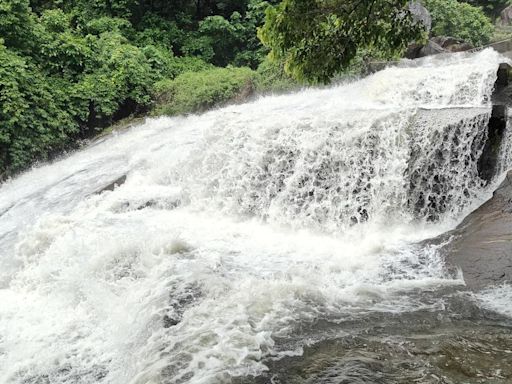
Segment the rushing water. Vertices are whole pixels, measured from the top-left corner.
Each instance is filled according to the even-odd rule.
[[[281,96],[264,97],[247,104],[228,107],[199,116],[156,119],[110,137],[53,164],[41,166],[3,185],[0,190],[0,383],[115,383],[409,383],[506,382],[512,375],[512,339],[507,331],[512,309],[507,286],[474,295],[465,291],[460,275],[449,271],[435,246],[420,245],[419,241],[441,234],[452,227],[493,192],[478,176],[477,163],[486,138],[485,127],[490,117],[490,98],[500,57],[488,49],[473,56],[455,55],[387,69],[355,83]],[[112,191],[101,189],[124,174],[127,181]]]

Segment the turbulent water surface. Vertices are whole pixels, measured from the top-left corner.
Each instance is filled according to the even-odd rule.
[[[258,383],[510,383],[512,379],[512,290],[506,285],[475,294],[465,291],[462,275],[447,267],[435,246],[420,242],[449,230],[493,192],[478,176],[477,164],[486,139],[486,126],[490,117],[490,98],[500,58],[492,49],[473,55],[455,55],[387,69],[353,84],[270,97],[188,118],[160,118],[107,138],[54,164],[41,166],[0,186],[0,383],[32,384]],[[500,162],[503,171],[509,166],[510,150],[505,144]],[[103,188],[125,174],[126,182],[111,191]]]

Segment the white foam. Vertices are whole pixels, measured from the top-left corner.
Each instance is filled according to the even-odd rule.
[[[489,310],[494,311],[498,313],[506,316],[512,318],[512,286],[507,284],[503,284],[502,286],[489,288],[481,292],[476,295],[477,299],[481,302],[483,307]]]
[[[320,318],[350,317],[366,311],[403,312],[442,304],[425,304],[407,295],[410,291],[461,282],[447,272],[435,248],[420,248],[413,243],[446,231],[486,194],[476,174],[475,158],[481,150],[479,130],[489,116],[489,97],[500,57],[489,49],[474,56],[456,55],[436,64],[426,59],[421,66],[389,69],[352,84],[282,96],[265,97],[248,104],[229,107],[198,116],[156,119],[111,137],[51,165],[43,165],[3,185],[0,190],[0,300],[0,383],[26,383],[44,380],[54,383],[214,383],[233,375],[255,375],[265,370],[264,358],[301,353],[276,345],[276,337],[293,335],[298,324]],[[456,108],[479,107],[471,112],[427,115],[419,109]],[[114,190],[94,193],[126,173],[126,182]],[[431,204],[418,207],[419,191],[410,185],[418,186]],[[443,191],[436,191],[436,177],[446,176]]]

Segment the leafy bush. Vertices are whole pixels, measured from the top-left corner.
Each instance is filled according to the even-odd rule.
[[[416,22],[408,8],[409,0],[380,0],[372,1],[350,0],[332,0],[327,2],[314,0],[282,0],[278,6],[267,8],[265,25],[258,30],[259,37],[269,49],[272,59],[284,62],[287,73],[299,80],[314,83],[328,83],[335,75],[343,72],[355,58],[359,50],[369,47],[374,47],[390,56],[406,47],[411,40],[420,39],[424,33],[423,25]]]
[[[259,93],[280,92],[288,91],[299,87],[301,84],[292,78],[285,72],[283,63],[272,61],[266,58],[259,66],[257,70],[258,75],[256,84],[256,88]]]
[[[187,56],[182,57],[176,57],[170,62],[169,71],[167,77],[173,79],[178,76],[186,72],[198,72],[214,68],[214,66],[197,57]]]
[[[459,38],[469,42],[476,46],[485,44],[489,42],[495,29],[490,20],[481,9],[466,3],[460,3],[455,0],[426,0],[425,5],[431,13],[432,19],[432,33],[437,36],[449,36]]]
[[[116,32],[121,34],[125,36],[129,36],[133,34],[132,26],[129,20],[118,18],[108,17],[104,16],[104,17],[95,18],[87,22],[84,29],[86,33],[99,36],[103,33],[108,32]]]
[[[192,113],[228,101],[252,90],[257,80],[262,88],[272,89],[272,81],[276,81],[276,90],[284,89],[289,79],[282,74],[282,68],[263,65],[257,74],[248,68],[233,68],[229,66],[257,68],[268,51],[261,44],[256,35],[257,28],[262,25],[268,5],[276,5],[280,0],[141,1],[137,0],[0,0],[0,176],[21,170],[40,158],[45,159],[74,142],[78,138],[88,137],[109,124],[129,115],[147,112],[158,96],[157,113]],[[216,69],[213,64],[228,67]]]
[[[117,33],[104,33],[92,44],[96,61],[95,66],[90,68],[90,73],[86,73],[73,87],[73,99],[79,113],[77,117],[81,124],[91,128],[111,123],[115,114],[120,113],[123,117],[146,107],[151,103],[150,90],[153,83],[163,77],[162,71],[166,70],[155,63],[155,56],[151,57],[151,53],[143,50],[131,44],[121,35]],[[163,60],[169,59],[163,53],[159,58]]]
[[[218,68],[197,72],[187,72],[179,76],[173,80],[166,80],[158,82],[155,86],[155,91],[157,103],[154,113],[158,115],[164,114],[171,115],[189,113],[199,111],[246,96],[253,91],[256,73],[248,68],[237,68],[230,67],[226,68]]]
[[[33,48],[35,37],[33,31],[35,24],[35,17],[31,11],[29,5],[29,0],[0,0],[0,36],[3,40],[6,47],[19,51],[28,52]]]
[[[34,66],[18,55],[8,50],[4,45],[0,44],[0,175],[7,170],[14,171],[21,170],[32,162],[38,159],[45,159],[49,153],[63,147],[78,130],[78,126],[66,110],[69,100],[61,83],[58,79],[48,79],[42,76]]]
[[[511,3],[510,0],[461,0],[474,6],[482,8],[485,13],[491,17],[495,18],[500,15],[501,11],[505,8]]]
[[[173,50],[175,54],[180,54],[186,37],[186,32],[178,26],[177,22],[173,20],[168,20],[160,16],[153,13],[148,13],[142,18],[141,22],[137,25],[138,31],[136,37],[136,42],[140,45],[161,45]]]

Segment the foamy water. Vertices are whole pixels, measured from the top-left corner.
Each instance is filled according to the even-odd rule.
[[[425,302],[408,293],[461,284],[459,276],[449,273],[435,247],[418,246],[417,242],[443,233],[491,194],[478,177],[476,162],[485,142],[484,128],[490,116],[489,101],[500,56],[488,49],[476,55],[454,55],[446,60],[426,59],[419,65],[388,69],[353,84],[258,99],[252,103],[220,109],[201,116],[155,119],[106,139],[53,164],[41,166],[1,186],[0,192],[0,383],[228,383],[231,377],[257,375],[265,371],[267,359],[302,354],[301,346],[284,346],[275,340],[295,334],[302,323],[322,319],[356,318],[370,312],[402,313],[442,306],[442,301]],[[125,183],[114,190],[95,193],[122,175],[128,175]],[[492,301],[495,293],[486,293],[482,300]]]

